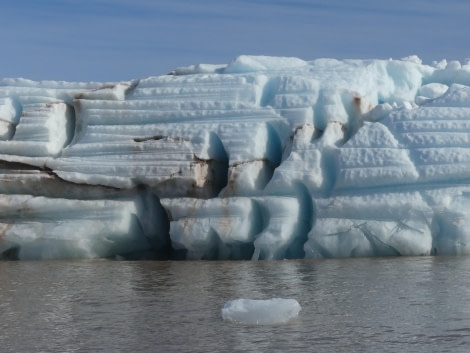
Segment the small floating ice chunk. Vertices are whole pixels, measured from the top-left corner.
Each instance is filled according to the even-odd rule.
[[[294,299],[273,298],[266,300],[239,299],[228,301],[221,310],[223,320],[238,323],[255,325],[268,325],[283,324],[296,317],[297,317],[301,309],[300,304]]]

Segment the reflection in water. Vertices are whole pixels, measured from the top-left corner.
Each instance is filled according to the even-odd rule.
[[[410,258],[237,262],[144,262],[86,261],[0,262],[0,339],[2,352],[62,352],[109,351],[132,352],[244,352],[250,351],[283,352],[313,351],[320,352],[378,352],[450,350],[456,352],[470,342],[470,290],[469,257],[422,257]],[[238,298],[266,299],[275,297],[294,298],[303,306],[299,317],[285,325],[271,326],[247,326],[228,323],[221,319],[220,310],[226,301]]]

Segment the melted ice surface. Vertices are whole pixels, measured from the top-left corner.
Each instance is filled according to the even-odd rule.
[[[454,61],[423,65],[415,55],[401,60],[349,60],[319,59],[311,61],[285,57],[240,56],[227,65],[199,65],[177,68],[169,75],[115,83],[36,82],[24,79],[3,79],[0,84],[0,253],[3,258],[27,259],[89,257],[224,259],[268,259],[399,255],[470,254],[470,181],[470,65]]]

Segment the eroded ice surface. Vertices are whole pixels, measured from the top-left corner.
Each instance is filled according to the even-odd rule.
[[[197,65],[176,69],[168,75],[115,83],[34,82],[24,79],[3,79],[0,85],[0,257],[25,259],[90,257],[225,259],[274,259],[316,257],[453,254],[470,254],[470,65],[450,60],[424,66],[416,56],[398,60],[353,60],[280,58],[259,56],[240,56],[227,65]]]
[[[295,299],[274,298],[265,300],[243,299],[238,299],[226,302],[221,311],[223,320],[228,321],[233,323],[253,325],[270,325],[283,324],[296,317],[297,317],[301,309],[300,305]]]

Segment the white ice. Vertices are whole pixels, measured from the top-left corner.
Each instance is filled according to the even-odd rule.
[[[399,60],[351,60],[319,59],[308,61],[297,58],[242,55],[226,65],[203,64],[177,68],[171,74],[116,83],[35,81],[24,79],[2,79],[0,89],[0,258],[30,259],[84,257],[224,259],[268,259],[403,255],[470,254],[470,65],[445,60],[426,66],[416,55]]]
[[[300,305],[295,299],[273,298],[265,300],[243,299],[238,299],[226,302],[221,311],[223,320],[238,324],[257,325],[271,325],[284,324],[297,317],[301,309]]]

